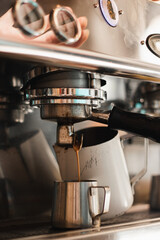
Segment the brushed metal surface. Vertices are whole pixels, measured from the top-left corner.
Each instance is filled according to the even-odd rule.
[[[48,44],[36,43],[32,43],[29,41],[12,41],[6,38],[0,38],[0,57],[4,57],[20,60],[34,62],[47,65],[66,68],[75,69],[83,71],[94,72],[98,72],[106,75],[113,76],[135,79],[160,83],[160,77],[159,66],[154,64],[147,63],[131,59],[125,58],[116,57],[95,52],[77,49]]]
[[[39,2],[47,13],[58,4],[68,6],[72,8],[77,17],[86,16],[88,20],[88,28],[90,32],[89,38],[85,44],[81,48],[120,57],[128,57],[134,59],[138,59],[147,62],[160,64],[160,59],[152,54],[148,49],[145,43],[146,39],[148,35],[156,33],[160,33],[160,30],[158,24],[160,17],[160,5],[148,0],[134,0],[130,1],[126,0],[115,0],[118,10],[122,13],[119,17],[119,19],[117,27],[111,27],[104,19],[99,6],[99,0],[57,0],[53,1],[49,0],[39,0]],[[140,44],[144,40],[144,45]],[[96,4],[99,7],[95,7]]]
[[[52,223],[53,227],[57,228],[66,229],[86,228],[94,226],[96,228],[100,226],[101,221],[100,216],[109,211],[109,207],[110,199],[110,191],[109,187],[98,186],[97,181],[93,180],[84,181],[78,182],[79,181],[61,182],[54,182],[54,196],[52,210]],[[99,188],[103,189],[104,195],[103,207],[101,208],[99,202],[99,194],[98,190]]]
[[[40,216],[36,218],[34,217],[14,220],[4,221],[0,222],[0,238],[5,240],[10,239],[26,240],[47,239],[83,239],[122,240],[131,239],[137,240],[146,239],[148,240],[153,239],[157,240],[160,239],[160,213],[157,211],[150,211],[149,204],[139,204],[133,206],[127,213],[122,216],[111,219],[106,220],[108,221],[103,222],[101,227],[97,229],[90,228],[86,229],[72,230],[64,231],[59,229],[51,228],[50,218]]]
[[[24,239],[31,240],[39,240],[43,239],[48,240],[48,239],[53,240],[51,239],[58,240],[66,239],[72,240],[85,239],[90,240],[94,239],[99,240],[124,240],[128,239],[133,240],[139,240],[143,239],[150,240],[150,239],[159,240],[160,236],[160,218],[155,218],[157,219],[150,219],[137,221],[130,223],[129,221],[128,223],[116,224],[107,226],[103,226],[97,229],[89,228],[91,229],[70,231],[59,233],[40,235],[32,237],[22,238],[17,238],[14,240],[26,240]]]

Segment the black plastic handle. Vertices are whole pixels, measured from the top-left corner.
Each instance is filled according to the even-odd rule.
[[[108,126],[113,129],[122,130],[136,134],[143,137],[148,138],[152,140],[160,143],[160,118],[158,117],[154,117],[137,113],[129,112],[122,110],[114,106],[110,114],[108,122]]]

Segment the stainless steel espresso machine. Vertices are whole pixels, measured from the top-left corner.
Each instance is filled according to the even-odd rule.
[[[0,57],[1,61],[0,72],[0,167],[0,239],[60,239],[124,239],[128,237],[134,239],[151,236],[159,239],[160,214],[159,209],[151,212],[149,202],[143,201],[141,205],[133,205],[134,196],[139,192],[133,193],[134,185],[144,173],[137,176],[130,181],[120,142],[117,138],[119,130],[120,139],[128,138],[127,144],[134,144],[133,135],[150,139],[151,144],[158,146],[160,141],[159,94],[160,73],[159,68],[159,19],[160,7],[158,3],[146,0],[123,1],[117,0],[99,0],[95,1],[81,0],[45,1],[37,1],[47,14],[59,5],[72,8],[77,17],[86,16],[88,20],[89,38],[79,50],[70,46],[40,43],[26,39],[22,40],[0,36]],[[102,186],[105,178],[105,184],[111,188],[110,208],[107,214],[101,218],[101,225],[96,228],[82,228],[77,230],[53,228],[51,221],[51,216],[53,209],[52,202],[56,195],[53,191],[54,181],[75,180],[75,166],[73,160],[73,147],[75,136],[83,136],[83,144],[80,152],[81,172],[82,181],[97,180]],[[122,202],[124,211],[119,210]],[[107,176],[100,182],[101,176]],[[114,162],[115,157],[121,161]],[[132,133],[129,137],[127,133]],[[124,200],[123,196],[128,196]]]

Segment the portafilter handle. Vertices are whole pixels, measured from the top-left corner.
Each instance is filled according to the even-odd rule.
[[[156,142],[160,143],[160,117],[154,117],[143,114],[125,111],[115,106],[114,106],[112,110],[109,113],[105,112],[100,112],[102,113],[97,112],[93,112],[92,115],[91,120],[107,124],[111,129],[122,130],[133,133],[145,138],[148,138]]]

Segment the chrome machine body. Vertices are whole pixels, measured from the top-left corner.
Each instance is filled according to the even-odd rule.
[[[44,8],[47,13],[50,11],[50,8],[55,8],[57,4],[66,5],[70,6],[74,11],[77,16],[87,16],[88,20],[88,28],[90,32],[90,36],[88,40],[81,48],[84,49],[98,52],[107,54],[113,56],[122,57],[126,57],[132,59],[156,64],[160,64],[160,59],[149,50],[146,43],[146,40],[148,36],[159,32],[159,26],[158,26],[160,6],[156,1],[153,2],[148,0],[120,1],[119,0],[115,1],[117,8],[114,8],[115,15],[115,19],[112,24],[111,19],[105,13],[105,9],[102,9],[101,5],[105,7],[106,1],[100,1],[96,0],[88,1],[83,0],[83,1],[78,0],[76,1],[72,0],[52,1],[54,2],[40,0],[39,2]],[[139,84],[132,81],[132,84],[128,81],[126,86],[126,81],[123,79],[118,79],[118,84],[107,76],[107,84],[104,88],[107,92],[107,100],[113,100],[117,99],[126,100],[132,103],[133,99],[132,99],[135,90]],[[131,91],[128,97],[126,91],[127,86]]]
[[[128,57],[132,59],[138,59],[146,62],[155,63],[159,64],[159,59],[152,54],[150,52],[145,45],[146,38],[151,34],[159,33],[159,27],[157,23],[159,19],[159,13],[160,5],[147,0],[140,0],[142,1],[135,0],[131,2],[117,0],[115,1],[117,8],[116,13],[118,10],[118,14],[116,16],[117,21],[116,21],[115,25],[111,26],[110,19],[106,20],[104,17],[99,4],[103,1],[93,0],[89,1],[71,0],[52,1],[48,0],[46,1],[40,0],[39,2],[43,7],[47,13],[58,4],[66,6],[70,6],[73,10],[77,17],[82,16],[86,16],[88,19],[88,28],[90,31],[90,36],[88,40],[81,48],[98,52],[104,53],[112,56],[123,57]],[[104,6],[106,2],[104,1]]]

